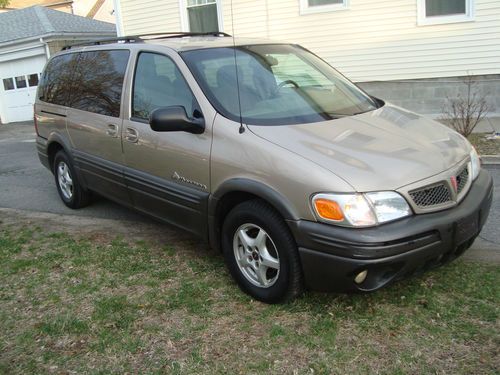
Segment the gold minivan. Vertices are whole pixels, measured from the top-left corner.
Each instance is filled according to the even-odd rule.
[[[270,303],[293,299],[304,289],[343,291],[374,291],[394,281],[443,264],[462,254],[474,242],[488,215],[493,193],[491,176],[482,169],[476,152],[464,137],[438,123],[368,95],[311,52],[299,46],[262,40],[234,39],[222,33],[208,34],[173,33],[169,34],[127,37],[68,47],[50,59],[42,75],[35,106],[38,151],[41,162],[53,172],[60,197],[67,206],[76,209],[88,204],[93,192],[193,233],[223,252],[229,271],[242,289],[256,299]]]

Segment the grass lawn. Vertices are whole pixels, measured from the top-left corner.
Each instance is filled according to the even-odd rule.
[[[62,233],[48,233],[39,228],[17,227],[0,224],[0,373],[17,374],[115,373],[230,374],[244,373],[329,374],[363,374],[370,373],[393,374],[492,374],[499,373],[499,333],[500,267],[461,261],[370,295],[341,295],[310,293],[289,305],[269,306],[252,300],[240,292],[227,274],[221,257],[211,252],[132,242],[106,235],[73,235]]]

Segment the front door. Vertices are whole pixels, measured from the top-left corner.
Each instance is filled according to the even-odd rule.
[[[197,234],[204,235],[206,230],[206,215],[209,186],[209,162],[211,143],[211,124],[209,119],[205,118],[206,128],[204,134],[194,134],[182,131],[172,132],[154,132],[148,122],[149,115],[155,108],[173,106],[184,106],[188,117],[203,117],[202,110],[183,75],[174,61],[166,55],[152,52],[141,52],[137,56],[131,96],[130,118],[124,120],[122,137],[126,166],[124,173],[126,182],[136,208]]]

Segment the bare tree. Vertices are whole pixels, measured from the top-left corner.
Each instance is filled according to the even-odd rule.
[[[440,119],[448,124],[455,130],[464,136],[468,137],[480,121],[485,118],[488,112],[488,106],[486,102],[485,97],[480,94],[477,89],[477,82],[473,75],[469,74],[464,78],[463,82],[466,87],[466,92],[463,97],[460,93],[454,98],[447,98],[446,102],[443,109],[443,114]]]

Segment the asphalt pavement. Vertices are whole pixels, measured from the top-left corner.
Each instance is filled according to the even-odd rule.
[[[53,175],[40,164],[36,151],[34,127],[32,123],[19,123],[15,124],[0,125],[0,208],[8,208],[31,211],[109,219],[123,220],[135,222],[148,223],[153,222],[150,218],[118,205],[105,199],[98,199],[91,205],[81,210],[71,210],[62,203],[57,193]],[[500,259],[500,165],[486,165],[485,167],[494,179],[495,190],[492,207],[488,220],[479,237],[475,242],[472,249],[466,253],[467,257],[480,258],[487,261],[489,257]]]

